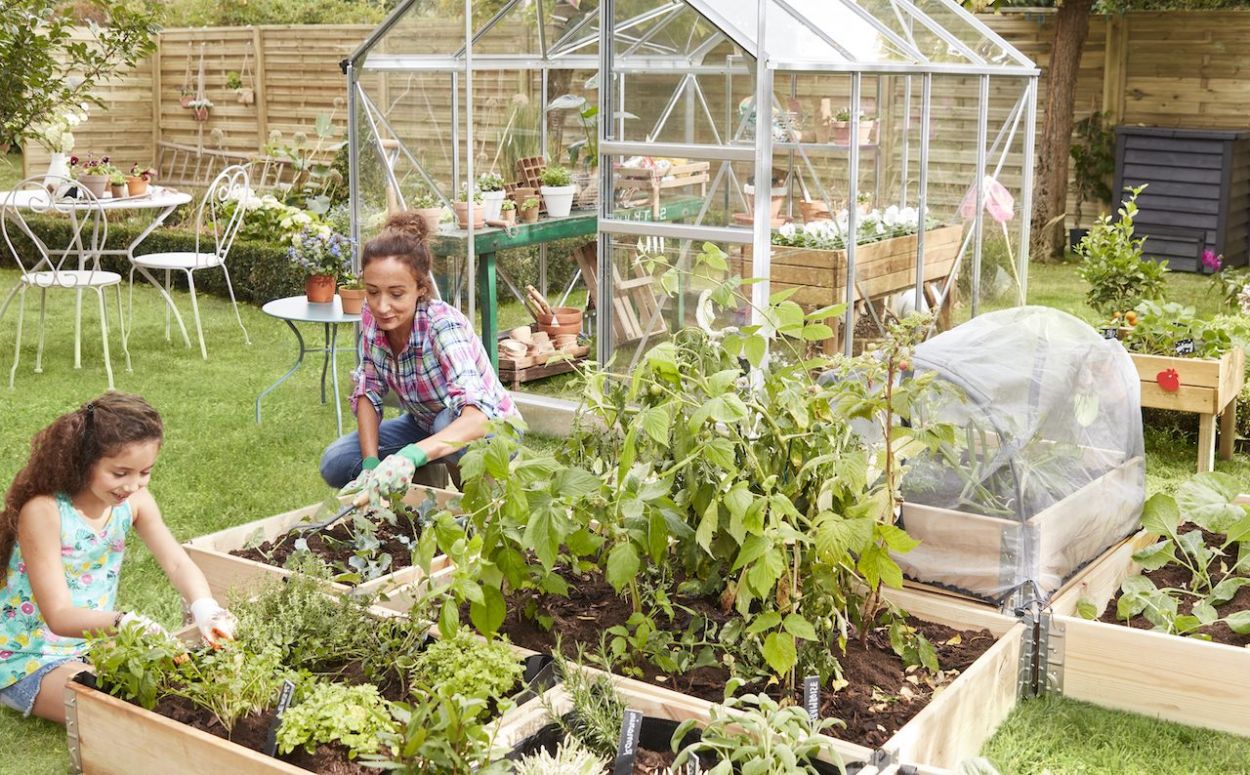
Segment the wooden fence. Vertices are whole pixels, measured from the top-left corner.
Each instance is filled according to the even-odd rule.
[[[338,65],[373,29],[366,25],[175,29],[162,32],[157,53],[131,72],[101,86],[99,93],[109,107],[93,111],[90,122],[78,130],[76,152],[110,153],[121,167],[133,161],[154,163],[161,142],[241,153],[258,153],[274,130],[289,144],[300,131],[311,138],[317,115],[333,116],[334,143],[345,139],[345,81]],[[1250,71],[1250,48],[1241,44],[1250,34],[1250,11],[1137,13],[1092,19],[1077,86],[1077,119],[1099,109],[1119,122],[1183,127],[1245,127],[1250,103],[1250,82],[1240,76]],[[385,105],[400,105],[394,116],[396,127],[432,167],[443,169],[450,158],[449,89],[428,88],[411,74],[392,74],[384,80],[373,74],[365,86]],[[941,92],[942,132],[933,138],[932,159],[945,176],[964,180],[975,139],[975,81],[970,80]],[[985,22],[1043,68],[1047,67],[1054,14],[1050,10],[1025,10],[982,16]],[[536,82],[523,73],[485,74],[478,78],[479,103],[494,107],[479,111],[478,137],[496,138],[508,115],[507,102],[518,92],[538,98]],[[205,95],[215,103],[208,121],[199,123],[179,101],[180,91],[196,89],[203,59]],[[229,72],[239,72],[256,99],[243,105],[225,84]],[[25,155],[26,174],[37,174],[47,167],[46,152],[32,144]],[[992,118],[1001,121],[1014,98],[1010,92],[993,90],[991,100]],[[887,152],[882,174],[893,179],[897,160]],[[1020,169],[1008,167],[1001,176],[1009,186],[1018,181]],[[1039,122],[1045,105],[1044,82],[1039,97]],[[804,87],[799,95],[807,99],[818,92]],[[493,149],[478,148],[479,153],[493,158]],[[425,30],[424,34],[439,38],[437,30]]]

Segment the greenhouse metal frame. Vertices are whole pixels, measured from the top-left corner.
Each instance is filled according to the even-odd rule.
[[[801,78],[837,78],[849,81],[849,137],[858,138],[864,102],[879,103],[886,83],[899,108],[889,163],[882,164],[880,143],[872,145],[874,186],[879,201],[885,165],[892,202],[927,214],[935,179],[930,144],[935,132],[934,79],[956,78],[959,84],[975,83],[975,150],[961,151],[969,203],[974,204],[955,267],[970,253],[971,314],[979,312],[988,187],[1000,176],[1010,153],[1017,157],[1019,219],[1012,235],[1002,220],[1009,269],[1014,275],[1016,304],[1026,296],[1038,68],[1011,45],[951,0],[653,0],[641,3],[602,0],[555,40],[548,40],[547,22],[557,5],[551,0],[507,0],[487,21],[475,25],[471,0],[463,2],[464,37],[438,53],[395,53],[382,44],[423,0],[405,0],[343,64],[347,78],[353,239],[361,238],[359,171],[361,150],[369,145],[383,157],[382,138],[393,137],[391,158],[402,155],[446,202],[446,193],[406,145],[360,80],[371,73],[436,73],[450,75],[451,191],[475,179],[475,149],[474,75],[486,71],[535,71],[541,74],[541,148],[548,149],[549,73],[560,69],[595,72],[599,116],[613,116],[598,123],[598,292],[600,300],[614,299],[613,240],[677,241],[684,261],[692,245],[706,242],[750,248],[749,275],[763,279],[751,285],[750,319],[757,323],[769,300],[773,228],[768,207],[747,207],[750,224],[708,223],[718,193],[728,205],[731,190],[744,202],[740,173],[749,169],[757,181],[774,180],[774,153],[787,155],[791,207],[796,176],[806,198],[808,177],[825,202],[833,201],[813,159],[830,155],[845,160],[844,188],[848,204],[861,199],[862,142],[835,145],[774,138],[774,131],[750,131],[755,105],[771,105],[775,114]],[[617,217],[615,164],[639,156],[702,160],[716,166],[702,206],[690,222],[640,221]],[[636,81],[660,77],[676,81],[645,135],[627,132],[627,96]],[[538,52],[477,51],[483,38],[527,11],[536,22]],[[856,320],[856,239],[845,239],[843,349],[851,354]],[[613,304],[604,302],[597,308],[598,357],[605,364],[614,355]],[[925,215],[916,234],[913,307],[922,307],[925,252]],[[1013,96],[991,125],[991,84],[1009,80]],[[467,314],[475,315],[474,231],[469,228]],[[724,123],[719,123],[706,87],[723,75]],[[859,208],[845,207],[845,233],[860,234]],[[747,96],[751,110],[734,118],[730,101]],[[670,140],[679,112],[685,116],[684,136]],[[948,298],[957,275],[951,272],[938,299]],[[696,119],[713,127],[701,140],[695,130]],[[869,77],[877,82],[875,99],[864,94]],[[649,337],[644,337],[628,363],[645,351]],[[390,186],[399,189],[392,165],[387,165]],[[749,79],[749,88],[738,91],[734,84]],[[870,300],[866,307],[881,326]]]

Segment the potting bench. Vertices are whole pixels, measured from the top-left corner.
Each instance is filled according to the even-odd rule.
[[[569,217],[545,218],[533,224],[519,224],[509,229],[490,227],[474,230],[474,249],[477,259],[477,289],[481,318],[480,333],[493,367],[498,370],[498,356],[496,344],[498,329],[497,279],[499,275],[497,257],[498,251],[522,248],[562,240],[581,238],[589,240],[594,238],[598,230],[596,209],[573,210]],[[702,199],[691,197],[665,203],[656,217],[650,205],[618,210],[615,217],[639,220],[675,220],[697,216],[704,203]],[[430,237],[435,257],[444,258],[467,255],[469,232],[456,226],[444,224],[438,233]]]

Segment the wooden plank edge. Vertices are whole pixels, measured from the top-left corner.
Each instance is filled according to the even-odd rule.
[[[1093,604],[1097,610],[1097,615],[1101,615],[1126,578],[1138,572],[1138,566],[1132,561],[1132,555],[1152,544],[1157,538],[1143,530],[1121,541],[1088,567],[1052,598],[1049,607],[1052,614],[1075,617],[1079,602],[1084,600]]]
[[[1062,695],[1102,706],[1181,723],[1250,737],[1250,695],[1237,677],[1250,675],[1250,649],[1064,616],[1052,618],[1050,644],[1062,644]]]

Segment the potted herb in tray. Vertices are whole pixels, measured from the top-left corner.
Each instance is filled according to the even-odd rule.
[[[516,202],[510,199],[504,199],[500,204],[500,219],[510,226],[516,223],[517,213],[517,207]]]
[[[144,167],[136,162],[130,169],[128,174],[125,179],[128,195],[132,197],[139,196],[147,193],[150,181],[155,177],[156,173],[155,169]]]
[[[539,190],[547,207],[549,217],[565,217],[569,215],[576,192],[576,186],[572,184],[571,174],[568,169],[559,165],[550,165],[542,171],[540,178],[542,185]]]
[[[125,198],[128,194],[128,188],[126,184],[126,178],[120,169],[110,164],[109,167],[109,180],[111,196],[115,199]]]
[[[483,214],[484,220],[496,220],[500,218],[501,206],[505,196],[502,177],[493,171],[480,174],[477,179],[477,188],[481,195]]]
[[[458,196],[453,206],[458,225],[463,229],[469,228],[469,212],[470,190],[467,185]],[[484,227],[485,213],[481,192],[473,188],[471,198],[474,205],[473,210],[473,229],[480,229]]]
[[[520,204],[519,213],[521,222],[528,223],[534,223],[538,221],[540,212],[540,200],[536,197],[528,197]]]
[[[432,234],[437,234],[444,212],[442,199],[426,187],[420,186],[411,201],[411,206],[420,217],[425,220],[428,232]]]
[[[107,190],[109,185],[110,169],[109,156],[104,156],[97,159],[90,155],[75,162],[76,157],[71,158],[71,166],[77,166],[78,172],[76,177],[79,183],[97,198],[102,198]]]
[[[348,274],[343,276],[338,287],[338,294],[340,298],[342,311],[346,314],[361,314],[365,298],[365,292],[362,280],[354,274]]]

